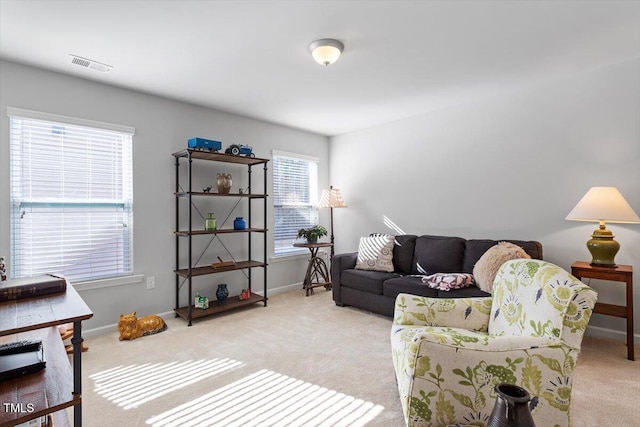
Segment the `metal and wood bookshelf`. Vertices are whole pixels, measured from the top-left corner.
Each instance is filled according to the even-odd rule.
[[[192,326],[192,320],[217,314],[261,302],[266,308],[267,302],[267,169],[268,159],[240,156],[190,149],[186,149],[172,154],[175,158],[175,267],[176,280],[175,285],[175,315],[188,320],[188,325]],[[193,218],[196,200],[208,198],[234,198],[248,201],[247,229],[237,230],[231,228],[223,228],[211,231],[194,228]],[[237,295],[230,295],[224,305],[217,305],[213,300],[208,309],[196,309],[194,305],[193,282],[194,277],[244,269],[248,282],[248,287],[251,292],[250,298],[241,301]],[[192,175],[195,161],[204,161],[228,163],[247,166],[248,190],[244,192],[225,193],[194,191]],[[247,236],[246,253],[249,259],[243,260],[234,260],[234,264],[215,268],[210,264],[194,265],[193,240],[204,236],[217,237],[224,234],[235,234]],[[253,166],[263,165],[263,190],[260,194],[253,191],[252,182]],[[263,268],[263,295],[255,294],[252,271],[256,268]],[[262,234],[262,260],[250,260],[256,241],[254,234]],[[255,218],[253,205],[254,201],[262,201],[262,227],[254,227]],[[181,262],[180,239],[187,239],[186,261]],[[185,282],[187,286],[187,304],[181,304],[180,291]],[[187,169],[185,186],[181,186],[181,161],[185,164]],[[186,211],[187,220],[185,229],[181,229],[181,215]],[[204,253],[197,258],[204,258]],[[186,201],[187,207],[183,206]]]

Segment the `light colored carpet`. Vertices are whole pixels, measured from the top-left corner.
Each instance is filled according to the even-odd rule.
[[[87,427],[184,426],[400,426],[404,424],[392,367],[389,339],[390,319],[355,309],[336,307],[329,292],[320,289],[308,298],[301,289],[271,296],[268,307],[257,306],[194,322],[191,328],[182,319],[168,319],[168,331],[131,341],[119,341],[116,331],[86,340],[91,350],[83,354],[83,421]],[[640,413],[640,363],[626,360],[626,348],[622,342],[586,337],[574,381],[572,410],[574,426],[632,425]]]

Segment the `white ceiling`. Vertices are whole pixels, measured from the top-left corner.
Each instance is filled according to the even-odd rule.
[[[336,135],[411,116],[556,77],[640,57],[640,1],[235,1],[50,1],[0,0],[0,57],[122,87],[134,89],[326,135]],[[314,62],[308,51],[308,44],[317,38],[337,38],[345,44],[345,51],[337,63],[326,68]],[[112,71],[106,74],[68,64],[68,54],[74,54],[114,66]]]

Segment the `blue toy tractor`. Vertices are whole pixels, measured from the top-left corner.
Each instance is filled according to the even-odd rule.
[[[253,158],[255,157],[255,155],[252,151],[252,147],[247,145],[237,144],[231,144],[225,151],[226,154],[230,154],[235,155],[237,156],[242,155]]]

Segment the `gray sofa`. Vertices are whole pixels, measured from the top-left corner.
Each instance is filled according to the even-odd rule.
[[[394,272],[384,272],[355,269],[357,252],[338,254],[334,256],[331,267],[333,299],[338,306],[352,306],[390,317],[393,317],[395,298],[400,293],[440,298],[485,297],[489,295],[475,286],[447,291],[433,289],[423,284],[419,275],[439,273],[472,273],[475,263],[489,248],[501,241],[511,242],[523,248],[532,258],[542,260],[542,244],[536,241],[463,239],[459,237],[400,235],[395,237],[393,256]]]

